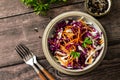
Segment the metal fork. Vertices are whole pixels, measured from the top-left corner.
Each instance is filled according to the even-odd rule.
[[[54,77],[51,74],[39,64],[36,58],[36,56],[24,44],[21,43],[18,45],[16,46],[15,50],[17,51],[17,52],[20,56],[22,58],[26,64],[30,65],[31,66],[34,68],[35,71],[35,70],[39,77],[41,78],[41,80],[47,80],[43,74],[39,70],[37,67],[39,67],[40,69],[46,76],[49,80],[55,80]],[[36,66],[35,66],[36,63]],[[36,66],[38,66],[36,67]]]

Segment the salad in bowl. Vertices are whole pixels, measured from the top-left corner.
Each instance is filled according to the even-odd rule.
[[[94,68],[95,68],[96,64],[97,66],[103,58],[107,47],[106,48],[107,42],[106,35],[104,30],[100,23],[92,17],[87,14],[81,12],[73,11],[74,12],[70,12],[64,13],[51,21],[48,25],[44,33],[43,38],[43,50],[47,59],[51,65],[57,69],[58,70],[64,73],[69,74],[75,75],[82,74],[86,72],[88,72]]]

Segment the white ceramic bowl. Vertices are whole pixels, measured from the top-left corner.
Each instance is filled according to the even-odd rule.
[[[52,20],[50,22],[47,26],[44,32],[42,40],[42,46],[44,54],[49,63],[56,69],[61,72],[66,74],[73,75],[80,75],[88,72],[94,69],[103,59],[105,55],[107,48],[107,39],[106,34],[102,26],[96,19],[89,15],[85,13],[77,11],[69,11],[71,12],[67,12],[59,15]],[[68,69],[63,67],[58,63],[57,63],[55,59],[51,53],[49,49],[48,43],[48,39],[52,33],[54,29],[54,27],[56,24],[57,23],[62,20],[69,18],[73,18],[75,17],[84,17],[86,20],[87,21],[92,23],[99,32],[100,30],[103,34],[104,42],[104,46],[99,55],[94,62],[90,65],[82,69],[78,69],[72,70],[74,69]]]

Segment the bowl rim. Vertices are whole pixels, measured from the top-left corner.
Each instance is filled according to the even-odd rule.
[[[50,21],[50,22],[47,26],[43,34],[42,41],[42,48],[45,56],[48,61],[54,68],[63,73],[71,75],[80,75],[88,72],[92,70],[99,64],[100,64],[100,63],[103,59],[105,55],[107,48],[107,37],[104,29],[102,25],[94,18],[88,14],[78,11],[68,11],[70,12],[66,12],[59,15]],[[79,69],[78,71],[78,69],[74,70],[72,70],[65,68],[60,65],[58,65],[58,64],[53,58],[49,52],[48,45],[48,39],[47,41],[49,33],[53,26],[54,25],[59,21],[64,18],[69,17],[71,16],[81,16],[89,18],[95,22],[99,27],[102,32],[103,32],[104,40],[104,48],[101,53],[100,55],[99,53],[99,55],[94,62],[95,63],[93,63],[86,68],[81,69],[83,70]]]

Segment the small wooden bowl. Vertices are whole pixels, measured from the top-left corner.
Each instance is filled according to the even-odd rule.
[[[88,1],[90,0],[85,0],[85,10],[91,15],[97,17],[103,16],[109,13],[111,8],[112,1],[111,0],[107,0],[108,2],[108,7],[106,11],[100,14],[96,14],[90,11],[88,7]]]

